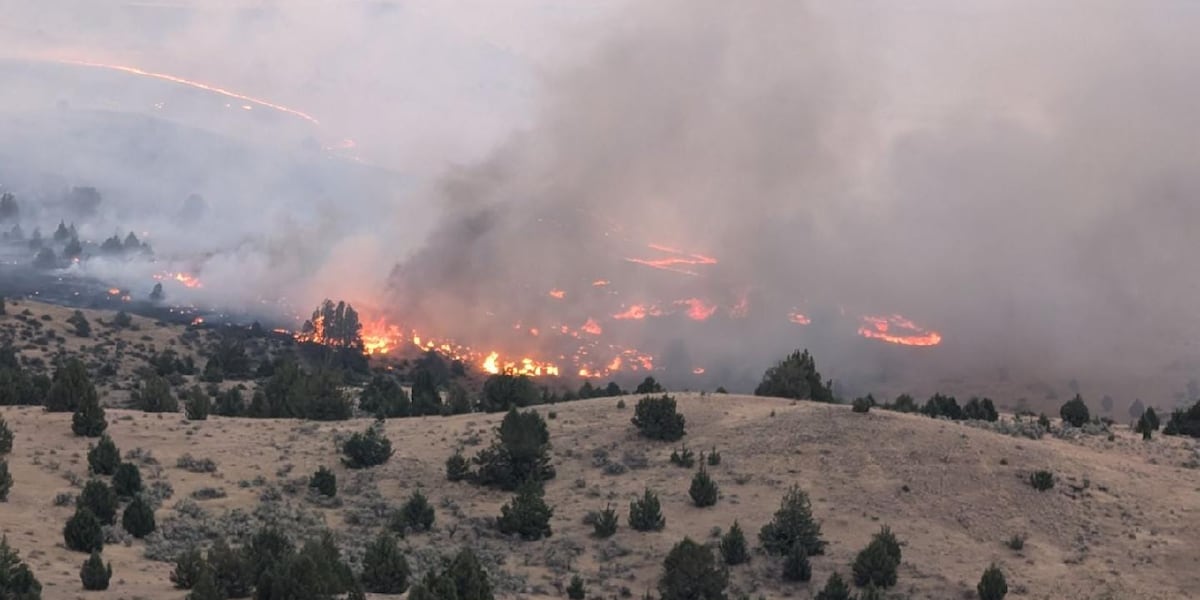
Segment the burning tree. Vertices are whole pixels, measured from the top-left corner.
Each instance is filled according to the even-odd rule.
[[[330,300],[326,299],[312,314],[312,318],[304,323],[301,333],[301,339],[330,347],[363,350],[363,345],[361,334],[362,327],[357,313],[352,306],[340,300],[336,305]]]

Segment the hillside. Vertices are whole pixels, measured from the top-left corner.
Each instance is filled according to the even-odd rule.
[[[1074,441],[1021,439],[919,416],[882,412],[852,413],[848,407],[739,396],[679,395],[680,409],[688,421],[687,444],[698,451],[716,446],[724,460],[711,470],[722,491],[715,508],[693,508],[686,494],[691,472],[668,463],[672,445],[638,439],[628,420],[633,412],[610,397],[542,408],[557,413],[549,422],[558,477],[547,485],[547,499],[555,508],[552,538],[535,543],[501,538],[488,522],[511,495],[445,481],[443,461],[458,447],[487,442],[501,414],[390,420],[385,428],[397,451],[382,467],[354,473],[338,464],[335,444],[340,435],[367,427],[367,419],[333,423],[215,418],[202,422],[124,410],[109,410],[110,433],[124,453],[139,447],[161,466],[142,459],[147,481],[168,480],[174,494],[157,513],[160,529],[203,538],[205,528],[247,535],[255,519],[268,513],[282,516],[291,531],[311,530],[319,520],[340,532],[341,543],[353,561],[365,540],[386,523],[387,506],[396,507],[419,485],[438,509],[434,532],[410,536],[403,544],[416,571],[422,571],[439,554],[468,544],[482,554],[507,597],[559,598],[572,570],[584,574],[591,596],[619,597],[625,587],[636,597],[653,588],[666,550],[685,535],[701,541],[738,519],[753,543],[789,485],[798,484],[809,492],[829,546],[825,556],[813,558],[814,581],[801,586],[781,583],[778,562],[756,552],[750,565],[732,568],[731,592],[808,598],[834,569],[847,575],[850,561],[882,523],[890,525],[904,544],[897,598],[967,598],[987,564],[995,560],[1008,576],[1012,598],[1182,598],[1200,588],[1200,491],[1194,441],[1159,437],[1148,443],[1126,431]],[[9,463],[16,483],[0,517],[0,527],[42,580],[48,598],[74,597],[79,591],[78,567],[84,556],[64,549],[60,530],[72,509],[54,506],[55,494],[79,491],[69,482],[86,477],[87,440],[70,434],[70,414],[46,414],[39,408],[5,408],[1,411],[17,435]],[[112,588],[91,598],[183,598],[168,582],[169,563],[145,560],[146,544],[108,545],[115,572]],[[625,524],[628,502],[647,485],[661,493],[667,525],[660,533],[637,533]],[[341,506],[321,508],[297,482],[325,464],[338,474]],[[621,530],[607,541],[592,540],[584,515],[611,502],[621,515]],[[175,521],[179,501],[206,487],[222,488],[228,497],[182,504],[202,507],[204,515]],[[1060,482],[1051,492],[1037,492],[1025,482],[1029,471],[1044,468],[1054,471]],[[183,453],[216,461],[216,473],[196,475],[174,465]],[[1002,543],[1015,533],[1029,536],[1019,553]],[[221,514],[237,507],[250,512],[222,525]],[[606,461],[633,467],[620,474],[605,474]],[[156,552],[172,545],[151,539]]]

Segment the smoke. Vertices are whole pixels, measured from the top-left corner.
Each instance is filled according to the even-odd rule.
[[[683,0],[592,5],[529,3],[297,3],[177,10],[122,5],[128,19],[97,26],[78,5],[31,15],[16,4],[0,11],[28,56],[124,61],[224,84],[315,115],[319,127],[264,110],[213,109],[208,101],[181,92],[150,113],[182,129],[166,154],[138,143],[165,135],[134,122],[116,126],[122,146],[100,144],[76,163],[51,152],[29,155],[39,136],[65,125],[56,114],[4,124],[25,131],[4,161],[40,169],[29,191],[95,182],[173,256],[198,262],[216,282],[203,288],[212,301],[251,303],[281,292],[303,305],[329,294],[376,305],[401,322],[478,346],[539,352],[556,361],[583,350],[595,357],[633,348],[655,356],[660,372],[675,384],[749,385],[769,362],[792,347],[812,347],[823,371],[852,390],[930,391],[940,385],[987,392],[989,384],[1082,381],[1085,394],[1170,394],[1200,367],[1192,339],[1200,328],[1189,307],[1200,286],[1190,267],[1200,215],[1192,62],[1200,47],[1196,6],[1179,0],[1138,7],[1125,2],[927,1],[911,3]],[[855,335],[862,315],[896,313],[942,333],[936,348],[901,348]],[[118,85],[97,78],[88,89],[118,88],[135,113],[162,100],[162,86],[125,79]],[[181,227],[177,207],[192,192],[205,197],[206,217]],[[682,274],[628,261],[713,256]],[[695,298],[718,308],[707,321],[692,321],[678,302]],[[668,314],[636,321],[612,317],[636,303]],[[78,123],[57,136],[81,144]],[[121,220],[91,226],[101,238]],[[810,326],[788,322],[791,311],[807,315]],[[604,334],[580,333],[591,318]]]

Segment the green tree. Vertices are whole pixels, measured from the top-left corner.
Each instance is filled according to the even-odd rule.
[[[643,397],[637,404],[632,422],[642,436],[650,439],[666,441],[677,441],[685,435],[685,418],[677,412],[675,399],[667,395],[659,397]]]
[[[1003,573],[996,564],[992,564],[985,570],[977,587],[977,592],[980,600],[1003,600],[1009,590]]]
[[[347,467],[353,469],[367,468],[383,464],[392,456],[393,452],[390,441],[383,433],[382,423],[378,421],[364,432],[356,432],[343,444],[342,451],[345,456],[342,460]]]
[[[142,379],[140,390],[134,390],[131,395],[133,404],[145,412],[156,413],[174,413],[179,411],[178,401],[172,393],[168,382],[163,376],[152,375]]]
[[[309,483],[309,487],[316,490],[320,494],[327,497],[334,497],[337,493],[337,483],[336,476],[332,471],[322,465],[311,477]]]
[[[181,589],[193,589],[203,574],[210,570],[202,552],[197,548],[192,548],[181,553],[175,558],[174,567],[169,577],[176,588]]]
[[[1160,427],[1160,421],[1153,407],[1148,407],[1143,415],[1146,418],[1147,424],[1151,430],[1157,432]]]
[[[228,597],[220,588],[215,579],[215,575],[211,569],[202,569],[196,579],[190,587],[191,591],[186,595],[186,600],[224,600]]]
[[[835,572],[829,577],[825,586],[816,596],[816,600],[853,600],[853,596],[849,587],[839,573]]]
[[[86,507],[80,507],[64,526],[64,542],[68,549],[79,552],[89,552],[102,550],[103,544],[103,532],[100,520]]]
[[[219,394],[213,409],[214,414],[227,417],[237,417],[245,415],[246,411],[246,405],[240,390],[236,388],[231,388]]]
[[[635,388],[635,394],[640,395],[648,395],[662,393],[666,390],[652,376],[648,376]]]
[[[661,531],[665,526],[665,519],[661,512],[661,506],[658,496],[647,487],[642,497],[631,502],[628,519],[630,527],[637,531]]]
[[[567,589],[567,595],[570,600],[584,600],[586,597],[586,589],[584,585],[583,579],[577,574],[573,576]]]
[[[113,488],[117,496],[123,498],[130,498],[143,491],[143,482],[141,477],[139,468],[133,463],[126,462],[119,465],[112,479]]]
[[[809,496],[797,486],[792,486],[782,499],[780,508],[775,512],[773,520],[760,530],[759,539],[764,549],[771,555],[786,555],[793,547],[800,546],[808,556],[822,554],[826,543],[820,536],[820,524],[813,518]]]
[[[470,469],[470,463],[462,454],[460,450],[456,450],[454,454],[449,457],[446,462],[446,476],[448,481],[454,482],[466,479],[471,476]]]
[[[410,571],[406,560],[401,552],[393,535],[384,531],[367,547],[363,560],[361,582],[366,591],[382,594],[401,594],[407,590]]]
[[[93,551],[90,556],[83,564],[80,571],[80,579],[85,590],[96,591],[108,589],[112,571],[111,563],[105,565],[102,559],[99,551]]]
[[[6,535],[0,538],[0,598],[7,600],[40,600],[42,586],[30,569],[28,565],[20,560],[19,553],[9,545]]]
[[[1046,491],[1054,487],[1054,477],[1051,472],[1044,470],[1038,470],[1030,475],[1030,483],[1033,488],[1039,491]]]
[[[0,459],[0,502],[7,502],[7,500],[13,485],[13,479],[9,471],[9,467],[6,460]]]
[[[402,530],[421,531],[429,531],[435,520],[435,509],[418,487],[400,509],[399,514]]]
[[[516,489],[525,480],[545,481],[554,478],[556,474],[554,467],[550,464],[550,451],[549,432],[545,420],[534,410],[521,412],[511,408],[502,421],[497,433],[497,438],[491,446],[480,451],[474,460],[478,466],[476,479],[482,485],[508,490]]]
[[[963,408],[963,415],[967,420],[997,421],[999,416],[991,399],[987,398],[972,397]]]
[[[95,446],[90,447],[87,457],[90,472],[99,475],[113,475],[120,463],[120,452],[110,436],[104,434]]]
[[[198,386],[193,386],[188,390],[185,402],[185,412],[188,420],[207,420],[211,407],[211,402],[209,396]]]
[[[46,398],[46,410],[50,412],[74,412],[82,405],[95,403],[98,407],[98,397],[97,392],[89,377],[85,366],[78,358],[70,358],[55,371],[51,386]]]
[[[742,529],[739,523],[735,520],[729,531],[722,536],[719,543],[719,547],[724,563],[731,566],[739,565],[748,562],[750,558],[746,540]]]
[[[532,380],[528,376],[509,373],[492,374],[485,381],[479,403],[481,412],[496,412],[526,407],[536,403],[538,399],[538,392]]]
[[[594,529],[593,533],[595,537],[602,539],[610,537],[615,534],[618,528],[618,520],[616,512],[611,505],[606,505],[604,510],[594,513],[591,517],[591,521]]]
[[[377,417],[392,418],[409,416],[411,411],[411,402],[406,392],[395,379],[387,375],[377,374],[370,380],[361,393],[359,399],[359,409]]]
[[[117,495],[109,485],[98,479],[92,479],[86,483],[77,499],[77,508],[87,508],[103,524],[114,524],[118,503]]]
[[[709,547],[699,544],[686,537],[675,545],[664,560],[663,571],[658,583],[658,588],[661,600],[725,600],[725,589],[728,584],[728,573],[718,565]]]
[[[92,395],[81,399],[72,419],[72,430],[75,435],[86,437],[99,437],[107,427],[104,409],[99,405],[98,396]]]
[[[857,556],[852,566],[855,585],[862,586],[872,584],[877,587],[886,588],[895,585],[897,578],[898,559],[890,550],[886,543],[876,536]]]
[[[518,535],[524,540],[535,540],[551,536],[552,532],[549,522],[554,510],[544,501],[544,491],[539,480],[530,479],[519,487],[516,494],[510,502],[501,507],[501,514],[497,521],[497,526],[501,533]]]
[[[493,600],[493,592],[487,573],[483,568],[474,552],[467,548],[463,548],[452,560],[446,572],[447,578],[453,582],[458,600]]]
[[[2,416],[0,416],[0,455],[11,453],[14,437],[13,433]]]
[[[124,510],[122,517],[122,526],[124,530],[134,537],[141,539],[153,532],[156,528],[156,524],[153,509],[141,495],[137,495]]]
[[[414,416],[440,415],[442,411],[442,402],[433,376],[427,368],[416,368],[413,373],[411,412]]]
[[[206,562],[209,567],[216,587],[223,596],[229,598],[244,598],[250,595],[253,588],[255,576],[252,563],[246,552],[233,549],[227,543],[224,538],[218,538],[208,550]],[[200,587],[199,580],[194,589]]]
[[[79,337],[90,337],[91,331],[91,327],[85,315],[80,310],[75,310],[72,315],[66,320],[68,324],[73,325],[75,335]],[[64,254],[65,257],[72,258],[72,254]]]
[[[695,506],[702,508],[712,506],[717,502],[719,491],[718,486],[708,473],[704,465],[701,465],[693,477],[689,490],[689,494]]]
[[[761,381],[755,391],[755,395],[799,399],[809,399],[820,402],[834,402],[832,390],[832,380],[824,381],[817,370],[814,359],[807,349],[801,352],[797,350],[765,372]]]
[[[808,555],[802,545],[797,544],[787,551],[784,558],[783,569],[782,575],[784,580],[795,582],[806,582],[810,580],[812,575],[811,564],[808,558]]]
[[[960,420],[964,419],[964,414],[955,397],[941,394],[936,392],[925,404],[920,411],[927,416],[935,418],[942,417],[954,420]]]
[[[1074,427],[1081,427],[1091,419],[1087,405],[1077,393],[1073,399],[1063,404],[1060,410],[1060,416],[1065,424],[1067,423]]]

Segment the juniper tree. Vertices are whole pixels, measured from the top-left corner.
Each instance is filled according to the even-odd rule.
[[[117,495],[109,485],[98,479],[92,479],[86,483],[77,499],[76,503],[78,508],[86,508],[103,524],[111,524],[115,522],[117,506]]]
[[[535,410],[521,412],[513,408],[506,414],[497,432],[497,438],[491,446],[480,451],[474,460],[478,466],[476,478],[481,485],[498,487],[505,490],[513,490],[527,480],[545,481],[554,478],[556,474],[554,467],[550,464],[550,449],[549,432],[546,423]]]
[[[347,467],[353,469],[361,469],[375,466],[385,463],[393,453],[390,441],[383,433],[382,423],[378,421],[364,432],[356,432],[343,444],[342,451],[345,456],[342,460]]]
[[[141,539],[153,532],[156,528],[153,508],[149,504],[141,495],[135,495],[131,503],[124,509],[122,516],[122,526],[124,530],[134,537]]]
[[[461,451],[456,449],[455,453],[446,460],[446,477],[448,481],[454,482],[464,480],[470,476],[470,462],[462,455]]]
[[[689,490],[689,494],[695,506],[702,508],[712,506],[717,502],[719,491],[717,485],[708,474],[704,466],[702,464],[700,469],[696,472],[692,480]]]
[[[6,535],[0,538],[0,598],[15,600],[40,600],[42,587],[26,563],[22,562],[18,552],[9,545]]]
[[[795,582],[806,582],[810,580],[812,575],[811,566],[807,552],[802,545],[796,543],[787,553],[784,559],[782,576],[784,580]]]
[[[405,530],[418,531],[429,531],[435,520],[435,509],[418,487],[400,509],[398,514],[402,528],[401,533]]]
[[[1074,427],[1081,427],[1090,420],[1090,416],[1087,405],[1084,402],[1079,394],[1075,394],[1074,398],[1062,405],[1060,409],[1060,416],[1065,424],[1067,423]]]
[[[0,455],[11,453],[14,437],[13,433],[2,416],[0,416]]]
[[[593,535],[598,538],[602,539],[610,537],[615,534],[618,528],[618,519],[615,511],[611,505],[606,505],[606,508],[593,514],[591,520],[594,530]]]
[[[249,596],[254,584],[254,574],[250,558],[245,551],[231,548],[223,538],[218,538],[209,549],[206,556],[207,571],[211,572],[216,587],[225,598],[243,598]],[[198,580],[195,588],[201,587]]]
[[[395,379],[387,375],[377,374],[368,383],[364,388],[359,397],[359,410],[377,417],[389,418],[410,416],[411,403],[407,394]]]
[[[196,579],[190,587],[190,592],[186,595],[186,600],[224,600],[230,596],[226,595],[216,581],[215,576],[211,569],[203,569],[198,575]]]
[[[731,566],[739,565],[749,561],[749,555],[745,537],[739,523],[735,520],[731,528],[720,538],[719,547],[724,563]]]
[[[315,490],[320,494],[327,497],[334,497],[337,493],[337,483],[336,476],[332,471],[322,465],[311,477],[309,483],[309,487]]]
[[[394,536],[384,530],[366,548],[360,580],[366,591],[381,594],[402,594],[408,589],[409,567],[397,544]]]
[[[577,574],[573,576],[567,589],[567,595],[570,600],[584,600],[586,596],[586,591],[583,580]]]
[[[103,544],[103,532],[100,520],[86,507],[80,507],[66,523],[63,532],[65,545],[68,549],[79,552],[89,552],[102,550]]]
[[[240,391],[236,388],[231,388],[219,394],[213,408],[213,413],[220,416],[231,417],[243,416],[246,412],[246,405],[243,397]]]
[[[142,379],[140,390],[135,390],[130,394],[134,405],[145,412],[160,413],[174,413],[179,411],[178,402],[172,393],[169,384],[164,377],[156,375],[151,375]]]
[[[133,463],[126,462],[120,464],[114,473],[112,483],[113,489],[118,497],[125,498],[130,498],[142,491],[143,484],[139,468]]]
[[[82,397],[72,419],[72,430],[75,435],[85,437],[99,437],[107,427],[104,410],[99,404],[98,398],[95,394]]]
[[[824,381],[817,370],[814,359],[807,349],[802,352],[797,350],[769,369],[764,374],[762,380],[755,390],[756,396],[769,396],[796,399],[809,399],[819,402],[833,402],[832,380]]]
[[[661,531],[665,526],[665,519],[662,514],[660,502],[656,494],[647,487],[642,497],[631,502],[628,519],[630,527],[638,531]]]
[[[185,411],[187,420],[207,420],[211,407],[211,401],[208,395],[198,386],[193,386],[187,393],[185,401]]]
[[[725,600],[725,589],[728,584],[728,574],[725,569],[718,566],[710,548],[685,538],[673,547],[664,560],[663,571],[658,583],[658,588],[661,600]]]
[[[99,551],[93,551],[90,556],[83,564],[80,571],[80,577],[84,590],[95,591],[106,590],[109,586],[109,582],[112,575],[112,568],[111,563],[105,565],[100,555]]]
[[[808,556],[822,554],[826,543],[820,536],[820,525],[813,518],[809,496],[797,486],[792,486],[786,493],[781,502],[780,508],[775,512],[773,520],[760,530],[759,539],[764,549],[771,555],[787,555],[795,545],[801,547]]]
[[[894,586],[897,580],[898,555],[898,545],[895,554],[888,541],[877,536],[857,555],[852,567],[853,575],[855,584],[861,587],[870,584],[884,588]]]
[[[120,463],[120,452],[110,436],[103,434],[98,443],[90,448],[87,457],[90,472],[99,475],[111,475],[115,473]]]
[[[497,526],[501,533],[518,535],[524,540],[535,540],[551,536],[552,532],[549,522],[554,510],[544,501],[544,491],[539,481],[531,479],[521,485],[510,502],[501,507],[501,514],[497,521]]]
[[[45,404],[47,412],[72,412],[85,402],[98,401],[97,392],[89,377],[85,366],[78,358],[70,358],[55,371],[50,388],[47,394]]]
[[[985,570],[977,587],[977,592],[980,600],[1003,600],[1009,590],[1003,573],[996,564],[992,564]]]
[[[635,414],[631,421],[638,430],[641,436],[651,439],[665,441],[677,441],[685,435],[685,417],[677,412],[677,406],[674,398],[665,394],[660,397],[645,397],[639,400],[635,408]]]
[[[849,587],[839,573],[835,572],[828,578],[825,587],[816,595],[816,600],[853,600],[853,596]]]
[[[173,570],[168,577],[177,589],[192,589],[196,584],[204,572],[208,571],[209,567],[202,552],[197,548],[191,548],[179,554],[175,559]]]
[[[7,502],[8,497],[13,485],[13,479],[8,466],[7,460],[0,459],[0,502]]]

